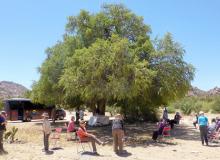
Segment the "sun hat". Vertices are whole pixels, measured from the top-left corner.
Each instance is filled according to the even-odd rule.
[[[199,115],[204,114],[204,113],[205,112],[201,111],[200,110]]]
[[[1,111],[1,114],[5,116],[6,117],[7,117],[7,113],[5,111]]]
[[[41,115],[44,117],[49,117],[48,113],[45,112]]]
[[[1,111],[1,114],[6,114],[6,112],[5,111]]]

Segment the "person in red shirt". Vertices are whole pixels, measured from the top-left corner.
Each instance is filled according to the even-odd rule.
[[[72,116],[70,121],[67,127],[67,131],[68,135],[69,135],[67,140],[72,140],[72,132],[75,132],[76,134],[75,121],[74,123],[75,118],[76,117]]]
[[[100,141],[95,135],[88,133],[85,127],[86,126],[86,122],[84,120],[80,120],[80,122],[79,120],[80,126],[77,132],[77,134],[81,142],[91,142],[92,144],[93,152],[94,154],[98,154],[97,151],[95,142],[96,143],[100,145],[103,145],[104,147],[105,143],[105,142]]]

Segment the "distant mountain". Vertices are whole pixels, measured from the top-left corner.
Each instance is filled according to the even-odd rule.
[[[4,99],[17,97],[23,97],[25,92],[29,90],[25,87],[19,84],[13,82],[5,81],[0,81],[0,99]]]
[[[214,87],[214,88],[208,91],[207,94],[211,96],[212,95],[220,95],[220,88],[216,87]]]
[[[220,95],[220,88],[216,87],[214,87],[214,88],[207,91],[204,91],[196,87],[192,87],[188,93],[188,96],[196,96],[200,97],[207,96],[211,96]]]

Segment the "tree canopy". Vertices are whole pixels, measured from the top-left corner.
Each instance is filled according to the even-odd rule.
[[[145,24],[142,17],[136,15],[131,11],[122,5],[115,5],[104,4],[100,13],[92,14],[87,11],[83,10],[76,16],[69,16],[66,27],[66,31],[61,41],[46,50],[47,57],[42,65],[39,69],[41,75],[40,80],[34,83],[32,89],[31,98],[41,103],[61,105],[71,107],[76,107],[83,104],[94,110],[97,106],[104,115],[106,105],[115,105],[122,108],[120,110],[127,114],[132,114],[132,116],[139,116],[145,119],[148,113],[154,112],[156,108],[162,104],[168,103],[184,96],[190,87],[190,83],[194,76],[194,68],[183,60],[185,51],[180,44],[174,41],[171,34],[167,33],[163,38],[159,39],[151,40],[150,36],[151,28]]]

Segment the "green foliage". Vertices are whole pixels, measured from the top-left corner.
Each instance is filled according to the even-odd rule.
[[[213,104],[211,106],[212,112],[215,113],[220,113],[220,96],[216,97],[215,96]]]
[[[220,96],[211,96],[207,97],[186,97],[176,102],[171,104],[171,106],[177,109],[180,108],[183,113],[186,114],[190,114],[192,112],[199,113],[199,111],[210,112],[210,111],[214,113],[220,113]]]
[[[175,113],[176,111],[176,109],[172,106],[170,106],[167,108],[169,114],[170,113]]]
[[[192,113],[190,112],[194,112],[193,111],[197,113],[200,111],[197,112],[197,111],[199,107],[199,103],[198,105],[194,105],[196,104],[196,99],[193,97],[186,97],[182,99],[171,104],[170,106],[171,108],[180,109],[182,113],[188,115]]]
[[[3,105],[3,100],[0,99],[0,110],[3,110],[4,104]]]
[[[121,113],[121,108],[120,107],[115,105],[109,106],[107,104],[106,108],[106,112],[109,112],[111,115],[112,116],[116,115],[117,113]]]
[[[71,107],[78,107],[83,104],[92,109],[99,108],[104,113],[106,105],[113,106],[114,103],[127,117],[142,120],[156,119],[156,112],[158,107],[162,104],[174,101],[184,96],[190,87],[190,83],[194,75],[194,68],[183,60],[183,56],[185,52],[181,45],[173,40],[172,36],[169,32],[161,39],[151,40],[150,35],[151,30],[149,25],[145,24],[143,18],[134,14],[128,9],[122,5],[117,5],[105,4],[99,13],[92,14],[87,11],[83,10],[76,16],[72,16],[68,17],[68,22],[66,26],[66,32],[63,37],[63,41],[61,41],[52,47],[47,49],[47,58],[39,69],[41,76],[39,81],[34,83],[30,97],[37,102],[48,104],[53,104]]]
[[[140,91],[148,88],[151,83],[152,77],[154,73],[147,68],[147,61],[137,61],[137,57],[134,56],[132,50],[129,49],[129,44],[127,40],[123,39],[114,36],[109,40],[99,40],[90,47],[75,51],[77,52],[73,56],[68,59],[65,68],[64,73],[61,79],[60,84],[64,86],[65,90],[68,95],[76,96],[79,95],[83,99],[87,101],[96,101],[103,99],[109,99],[112,97],[117,100],[125,99],[128,98],[128,99],[138,95]]]
[[[31,98],[31,91],[29,90],[25,92],[23,97],[27,98]]]
[[[4,136],[4,137],[6,140],[10,140],[11,143],[13,143],[15,138],[16,133],[18,132],[18,128],[17,128],[14,126],[13,126],[10,131],[7,131]]]
[[[157,52],[155,52],[152,56],[152,60],[151,64],[153,70],[157,71],[157,75],[155,76],[153,85],[152,86],[153,93],[157,95],[156,98],[160,100],[162,104],[167,104],[167,103],[178,99],[185,96],[186,93],[189,89],[191,80],[193,80],[194,72],[194,68],[189,64],[183,61],[183,56],[185,52],[185,51],[181,46],[179,43],[173,41],[172,35],[169,33],[167,33],[162,40],[155,40],[155,47]]]

